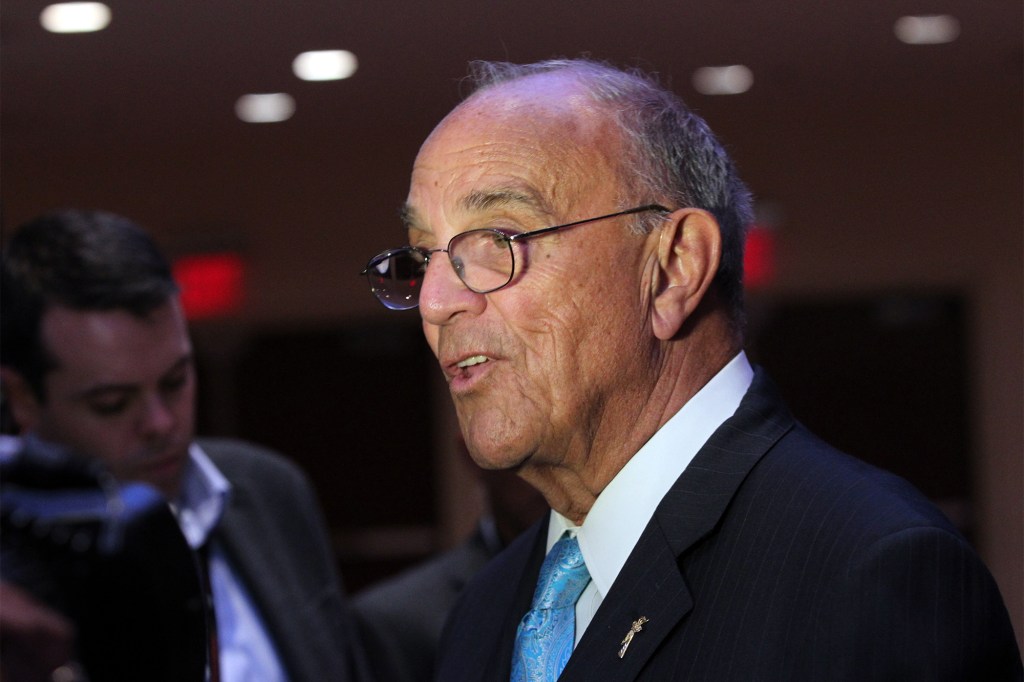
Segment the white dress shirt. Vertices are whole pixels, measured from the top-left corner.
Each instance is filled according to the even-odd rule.
[[[576,603],[576,644],[580,640],[661,501],[701,448],[720,425],[734,414],[753,379],[753,371],[744,353],[740,352],[652,436],[618,473],[596,499],[582,526],[577,526],[553,510],[548,521],[547,552],[566,530],[578,538],[579,545],[592,579]]]
[[[243,583],[229,563],[220,542],[211,541],[208,549],[211,588],[213,595],[219,649],[220,679],[224,682],[286,682],[287,678],[282,663],[255,604]],[[199,550],[220,521],[230,493],[230,484],[197,444],[192,444],[181,494],[172,505],[183,533],[191,547]]]

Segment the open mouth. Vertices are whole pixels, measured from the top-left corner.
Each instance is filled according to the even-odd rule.
[[[476,354],[467,356],[455,363],[448,365],[446,371],[448,376],[450,389],[456,392],[463,392],[474,386],[486,376],[494,363],[495,358],[482,354]]]
[[[475,356],[469,357],[457,363],[457,367],[460,369],[464,369],[490,361],[489,358],[483,355],[477,355]]]

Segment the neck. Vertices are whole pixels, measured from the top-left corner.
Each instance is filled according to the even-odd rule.
[[[581,526],[598,496],[640,448],[740,351],[739,343],[723,343],[723,339],[732,339],[733,335],[724,320],[714,329],[695,330],[684,339],[677,339],[661,344],[653,380],[619,393],[604,403],[597,419],[581,428],[565,455],[557,465],[526,462],[518,472],[521,477],[541,492],[550,507]]]

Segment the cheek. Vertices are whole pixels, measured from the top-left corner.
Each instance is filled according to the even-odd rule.
[[[581,399],[598,385],[612,384],[623,379],[621,375],[629,363],[628,356],[636,354],[636,341],[643,336],[645,323],[637,286],[621,281],[613,284],[610,277],[577,278],[562,278],[556,303],[551,295],[537,297],[535,310],[544,310],[544,314],[526,318],[523,327],[528,332],[524,336],[530,351],[528,358],[535,375],[545,372],[552,392],[566,399]]]
[[[176,418],[182,427],[190,429],[194,419],[195,411],[197,384],[194,372],[180,393],[171,399],[171,408],[175,413]]]
[[[126,416],[114,418],[100,418],[87,412],[77,412],[73,414],[44,420],[40,425],[38,433],[43,439],[66,446],[74,452],[100,461],[116,470],[119,463],[128,458],[133,446],[133,430],[130,419]]]
[[[438,357],[439,339],[439,327],[428,323],[426,321],[422,321],[422,325],[423,333],[428,344],[435,357]]]
[[[555,300],[549,295],[522,297],[516,309],[509,311],[508,327],[513,330],[522,350],[522,372],[518,388],[527,400],[543,404],[550,413],[558,413],[563,406],[571,411],[573,394],[578,388],[588,361],[592,321],[585,306],[581,305],[582,296],[577,296],[563,288]]]

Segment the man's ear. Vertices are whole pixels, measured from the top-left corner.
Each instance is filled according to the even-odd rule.
[[[652,282],[652,320],[654,333],[660,340],[669,340],[675,336],[703,299],[718,270],[722,249],[719,225],[713,215],[701,209],[684,208],[670,214],[662,226],[657,251],[657,267]]]
[[[0,387],[10,413],[18,427],[23,432],[33,431],[38,423],[41,410],[41,405],[37,396],[23,376],[17,371],[5,366],[0,366]]]

